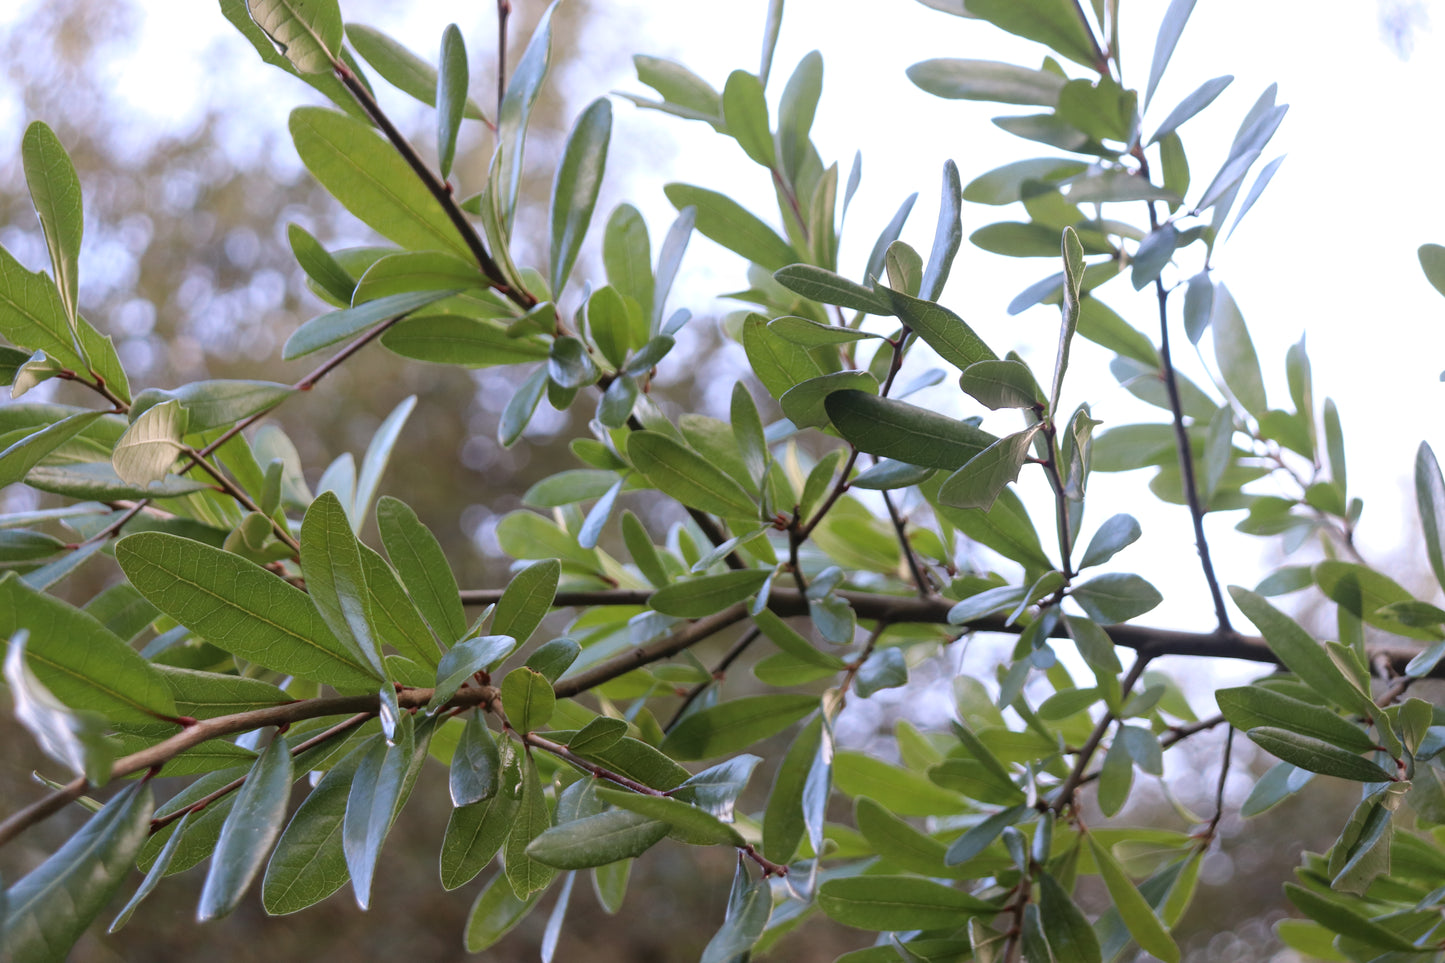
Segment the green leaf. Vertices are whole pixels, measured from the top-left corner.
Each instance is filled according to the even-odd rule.
[[[340,53],[343,36],[343,25],[339,8],[335,0],[247,0],[247,6],[255,22],[300,73],[313,74],[330,72]]]
[[[83,411],[64,416],[40,429],[25,435],[0,451],[0,488],[22,481],[39,462],[72,439],[83,432],[105,413],[97,411]]]
[[[811,767],[817,754],[821,738],[821,717],[815,716],[797,735],[787,751],[775,776],[763,817],[763,851],[770,859],[786,863],[792,860],[804,835],[806,827],[803,813],[803,797]]]
[[[371,65],[384,80],[428,106],[435,106],[438,91],[437,68],[376,28],[350,22],[345,27],[346,36],[357,53]],[[479,120],[485,120],[484,112],[468,98],[465,102],[464,116]]]
[[[29,631],[21,628],[10,636],[4,664],[4,678],[11,691],[16,717],[35,739],[45,754],[94,785],[103,785],[109,781],[116,747],[107,737],[108,721],[93,711],[72,709],[61,702],[32,672],[25,657]]]
[[[117,475],[128,484],[144,487],[161,480],[168,474],[182,448],[181,439],[186,430],[186,418],[179,402],[172,400],[151,407],[139,415],[116,444],[112,457],[112,464]]]
[[[1325,741],[1278,728],[1266,726],[1251,729],[1247,734],[1251,740],[1279,759],[1309,771],[1367,783],[1394,781],[1392,776],[1379,766],[1355,754]]]
[[[403,725],[397,726],[398,740],[390,744],[378,736],[373,738],[361,759],[351,785],[342,826],[342,842],[345,861],[358,905],[363,911],[369,907],[372,884],[381,849],[396,815],[404,801],[412,777],[409,772],[415,751],[409,716],[403,716]]]
[[[526,854],[545,864],[559,869],[572,870],[601,866],[641,855],[669,833],[669,823],[622,808],[601,813],[566,822],[546,830],[527,845]]]
[[[545,725],[554,711],[556,699],[551,684],[543,674],[532,668],[522,666],[510,671],[503,680],[501,687],[503,704],[508,713],[508,721],[517,731],[525,733]]]
[[[467,806],[490,798],[498,792],[501,761],[495,737],[491,735],[481,711],[476,711],[469,716],[453,756],[449,773],[449,792],[454,807]]]
[[[742,341],[749,363],[758,379],[774,398],[779,398],[794,386],[824,373],[817,360],[802,346],[791,341],[772,330],[767,319],[758,314],[751,314],[744,320]]]
[[[148,723],[177,715],[177,706],[161,673],[92,616],[30,586],[8,573],[0,577],[0,637],[9,639],[22,629],[28,631],[27,661],[41,683],[70,708],[100,712],[113,721]]]
[[[427,290],[468,292],[465,296],[448,305],[457,305],[457,310],[469,310],[485,317],[507,317],[509,313],[500,300],[483,291],[489,283],[474,260],[470,260],[453,253],[432,250],[390,253],[378,258],[365,269],[348,301],[354,308],[377,299]]]
[[[878,390],[877,380],[871,373],[855,371],[841,371],[808,380],[792,387],[781,396],[779,403],[785,416],[799,427],[828,427],[826,400],[831,394],[840,391],[853,391],[876,394]]]
[[[1436,288],[1441,294],[1445,294],[1445,248],[1438,244],[1424,244],[1418,248],[1418,257],[1422,270],[1430,284]]]
[[[381,322],[408,315],[427,305],[448,297],[455,292],[448,290],[421,290],[392,295],[372,300],[360,305],[321,315],[306,322],[288,338],[282,350],[283,360],[293,360],[361,333]]]
[[[1178,963],[1180,956],[1178,948],[1166,927],[1126,874],[1108,847],[1101,843],[1093,833],[1087,833],[1086,838],[1114,908],[1118,910],[1130,934],[1144,950],[1169,963]]]
[[[1138,540],[1142,533],[1138,521],[1131,515],[1121,513],[1113,516],[1102,524],[1091,539],[1079,564],[1080,569],[1103,564],[1123,549]]]
[[[826,396],[825,406],[829,419],[843,437],[868,453],[926,467],[953,470],[962,466],[998,440],[970,424],[952,419],[923,408],[860,391],[839,391]]]
[[[342,829],[348,794],[358,766],[365,754],[365,748],[351,751],[324,775],[303,801],[277,842],[262,881],[262,904],[270,915],[288,915],[315,904],[340,889],[349,879],[342,843]]]
[[[560,563],[554,559],[532,564],[514,576],[499,600],[493,618],[491,630],[494,635],[512,636],[520,644],[525,643],[540,624],[551,607],[560,574]]]
[[[550,820],[536,764],[529,754],[525,759],[521,798],[505,846],[505,861],[506,875],[514,893],[520,899],[545,888],[555,878],[556,870],[542,863],[527,853],[527,846],[549,827]]]
[[[1415,601],[1413,595],[1388,576],[1362,565],[1338,560],[1330,560],[1316,565],[1313,570],[1314,581],[1327,597],[1369,624],[1386,629],[1398,635],[1435,642],[1441,638],[1439,628],[1432,623],[1419,628],[1393,616],[1393,610],[1387,607]]]
[[[591,220],[605,168],[611,129],[611,104],[605,97],[591,103],[581,114],[568,137],[554,178],[550,214],[550,289],[554,298],[561,295]]]
[[[819,347],[825,345],[850,343],[876,336],[854,329],[837,325],[825,324],[799,317],[786,316],[774,320],[768,324],[769,331],[777,334],[789,341],[807,348]]]
[[[1229,586],[1230,595],[1243,613],[1260,631],[1270,648],[1285,667],[1307,685],[1335,705],[1373,716],[1375,709],[1368,697],[1349,682],[1324,649],[1309,633],[1290,617],[1280,612],[1261,596],[1237,586]]]
[[[1069,594],[1085,611],[1091,619],[1101,624],[1121,623],[1152,610],[1164,599],[1152,584],[1135,574],[1111,573],[1098,576],[1073,588]]]
[[[548,346],[536,337],[511,336],[503,325],[495,321],[446,314],[412,316],[398,323],[384,333],[381,340],[384,347],[404,357],[437,364],[453,364],[479,368],[543,360],[548,357]],[[518,425],[506,417],[501,428],[519,432],[526,422]],[[533,402],[526,412],[527,418],[536,407],[531,393],[519,393],[516,397]]]
[[[775,272],[773,278],[786,288],[812,300],[881,316],[893,315],[891,303],[880,291],[857,283],[826,269],[807,264],[792,264]]]
[[[748,157],[762,166],[772,168],[776,159],[775,148],[763,86],[758,77],[743,70],[735,70],[729,76],[722,95],[721,105],[728,132],[736,139]]]
[[[1216,358],[1226,385],[1248,412],[1259,418],[1268,407],[1257,356],[1240,312],[1224,284],[1216,284],[1214,291],[1212,321]]]
[[[533,909],[546,889],[539,889],[522,900],[516,897],[504,874],[499,873],[486,886],[472,906],[465,929],[465,946],[468,952],[479,952],[492,946],[510,931]]]
[[[966,9],[970,15],[986,20],[1008,32],[1043,44],[1065,57],[1087,67],[1096,68],[1100,58],[1078,6],[1068,0],[967,0]]]
[[[938,492],[938,500],[945,505],[964,509],[975,508],[989,512],[1002,489],[1016,480],[1023,463],[1027,460],[1030,446],[1042,425],[1037,423],[1021,431],[997,440],[966,463],[944,481]]]
[[[892,765],[862,753],[843,750],[835,754],[833,778],[836,788],[849,797],[867,796],[898,816],[922,816],[952,814],[962,811],[968,806],[960,795],[933,782],[920,773]]]
[[[699,963],[729,963],[750,958],[752,949],[762,936],[773,911],[772,888],[766,876],[752,882],[749,878],[744,863],[739,862],[730,894],[725,921],[706,946]]]
[[[17,961],[61,961],[122,885],[147,835],[154,804],[149,784],[138,782],[127,785],[55,853],[9,888],[1,905],[6,953]]]
[[[991,916],[999,911],[994,904],[933,881],[911,876],[880,876],[838,877],[824,882],[817,893],[818,905],[831,919],[850,927],[872,930],[954,929],[970,916]]]
[[[649,606],[657,612],[681,618],[700,618],[722,610],[753,595],[772,575],[772,571],[761,569],[747,569],[676,582],[656,591],[649,599]]]
[[[262,866],[283,826],[293,778],[291,755],[285,735],[277,733],[257,761],[240,789],[222,828],[201,894],[197,914],[198,921],[204,922],[229,915],[237,906]]]
[[[107,934],[114,934],[122,928],[142,902],[154,889],[165,875],[176,850],[182,838],[191,813],[187,812],[181,818],[145,877],[122,909],[113,920],[107,930]],[[4,918],[4,901],[0,898],[0,919]]]
[[[959,379],[959,388],[992,410],[1007,408],[1029,408],[1043,402],[1039,388],[1029,368],[1018,360],[990,360],[974,363],[964,370]]]
[[[776,271],[798,260],[791,246],[761,220],[725,195],[699,187],[680,183],[670,183],[663,188],[668,200],[680,211],[690,207],[696,208],[696,230],[726,248],[769,271]]]
[[[949,58],[938,58],[917,63],[907,69],[908,78],[924,91],[942,98],[1052,107],[1056,105],[1065,81],[1059,74],[1000,62]]]
[[[383,544],[413,602],[443,643],[449,644],[461,638],[466,633],[467,623],[456,581],[439,543],[431,532],[422,524],[413,510],[402,501],[385,495],[377,504],[377,520]]]
[[[1405,953],[1419,953],[1422,949],[1391,929],[1375,922],[1340,899],[1331,899],[1292,883],[1285,883],[1284,893],[1300,911],[1329,930],[1353,940],[1364,942],[1370,947]]]
[[[1044,932],[1055,960],[1061,963],[1100,963],[1102,957],[1098,938],[1092,926],[1062,884],[1046,871],[1037,876],[1040,889],[1038,908]]]
[[[1245,686],[1218,690],[1214,696],[1227,720],[1237,728],[1245,731],[1264,726],[1278,728],[1325,741],[1353,753],[1367,752],[1375,748],[1375,740],[1361,729],[1327,709],[1260,686]]]
[[[943,358],[961,371],[980,361],[998,360],[996,356],[962,318],[938,304],[911,297],[899,291],[883,288],[899,319],[909,326]]]
[[[224,650],[279,672],[324,681],[344,691],[373,691],[377,676],[336,639],[306,594],[261,568],[237,556],[185,538],[159,532],[144,532],[126,537],[116,544],[116,557],[133,585],[157,608]]]
[[[777,137],[783,171],[788,181],[796,185],[799,181],[805,162],[813,154],[810,133],[821,91],[823,75],[823,58],[815,49],[804,56],[790,77],[780,98]],[[772,270],[776,266],[762,265]]]
[[[369,592],[359,546],[346,513],[335,493],[328,491],[321,494],[307,510],[301,529],[301,569],[311,599],[328,628],[356,662],[369,666],[379,678],[386,678],[378,639],[375,632]]]
[[[28,126],[22,139],[21,152],[27,185],[44,233],[56,283],[65,312],[71,339],[83,356],[89,354],[78,338],[78,258],[82,240],[83,220],[81,187],[74,166],[59,139],[45,123],[36,120]]]
[[[511,828],[521,793],[521,774],[518,756],[509,746],[503,746],[500,790],[487,800],[454,809],[447,824],[440,859],[440,877],[445,889],[452,890],[470,881],[490,862],[505,840]]]
[[[690,845],[720,845],[743,846],[747,843],[736,829],[705,810],[674,798],[634,793],[618,789],[598,788],[598,795],[608,802],[633,812],[664,822],[679,840]]]
[[[663,742],[663,750],[674,757],[681,759],[705,759],[745,749],[757,742],[781,731],[818,707],[817,696],[780,694],[737,698],[687,715],[669,732]]]
[[[299,155],[312,174],[345,208],[379,233],[407,250],[442,249],[470,258],[471,252],[442,208],[399,154],[365,123],[330,110],[304,106],[293,111],[288,125]]]
[[[598,716],[576,733],[568,742],[568,747],[574,752],[581,754],[605,751],[616,744],[626,733],[628,725],[624,720],[608,716]]]
[[[457,135],[467,104],[467,93],[469,75],[465,45],[461,34],[455,24],[450,24],[444,31],[441,45],[440,70],[436,85],[438,164],[442,181],[449,177],[455,153]]]
[[[1415,464],[1415,492],[1421,527],[1424,535],[1429,563],[1438,583],[1445,587],[1445,482],[1438,462],[1428,443],[1422,442],[1417,452]],[[0,454],[0,464],[4,463],[5,455]]]
[[[756,516],[758,509],[744,489],[729,476],[694,452],[666,435],[651,431],[635,431],[627,438],[627,457],[655,488],[691,508],[725,517],[746,518]]]

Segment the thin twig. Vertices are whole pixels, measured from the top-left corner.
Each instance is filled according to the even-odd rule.
[[[713,683],[722,680],[733,662],[743,654],[760,635],[760,630],[755,627],[742,634],[714,668],[709,679],[692,687],[684,697],[681,704],[663,729],[664,733],[670,731],[680,720],[690,705]]]
[[[1224,812],[1224,803],[1225,787],[1230,765],[1233,739],[1236,731],[1234,727],[1230,726],[1227,731],[1215,796],[1215,812],[1203,831],[1199,834],[1203,844],[1206,845],[1215,838],[1218,826]]]
[[[1115,717],[1113,711],[1106,711],[1101,717],[1084,745],[1079,751],[1077,760],[1069,775],[1058,790],[1048,807],[1061,814],[1066,806],[1071,806],[1075,792],[1083,779],[1090,761]],[[1126,699],[1152,657],[1151,653],[1141,652],[1121,684],[1120,700]]]
[[[496,115],[498,124],[500,124],[503,104],[507,86],[507,75],[506,71],[507,61],[508,20],[512,11],[510,0],[497,0],[498,21]]]
[[[460,208],[451,190],[432,171],[412,146],[382,111],[372,95],[343,62],[333,61],[334,72],[439,204],[477,262],[483,274],[493,289],[524,309],[537,305],[537,299],[528,292],[511,286],[485,247],[475,229]]]
[[[898,538],[900,546],[913,579],[918,593],[922,597],[928,597],[931,593],[931,587],[917,558],[907,534],[905,521],[894,504],[888,491],[882,491],[883,500]]]

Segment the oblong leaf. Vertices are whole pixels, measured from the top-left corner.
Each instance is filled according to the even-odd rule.
[[[131,583],[160,610],[224,650],[274,670],[309,679],[322,680],[345,691],[372,691],[377,677],[337,640],[305,594],[258,566],[235,555],[191,540],[160,532],[140,532],[116,542],[116,556]]]
[[[825,914],[836,921],[855,928],[875,930],[904,930],[954,928],[970,916],[987,916],[998,912],[994,904],[933,881],[911,876],[855,876],[828,880],[818,889],[818,904]]]
[[[741,486],[729,476],[694,452],[660,432],[636,431],[627,438],[627,457],[653,486],[691,508],[727,517],[751,517],[757,515],[757,507]]]
[[[837,391],[827,396],[825,406],[829,419],[843,437],[868,453],[926,467],[953,470],[962,466],[996,441],[995,437],[971,425],[916,406],[860,391]]]
[[[754,594],[773,575],[771,571],[763,569],[748,569],[676,582],[653,593],[648,602],[653,609],[664,614],[684,618],[698,618],[715,613]]]
[[[341,14],[336,0],[247,0],[247,6],[252,17],[297,71],[306,74],[327,73],[339,58],[343,33]]]
[[[585,109],[574,126],[564,147],[553,183],[550,217],[550,287],[553,297],[560,297],[591,220],[605,167],[611,129],[611,104],[606,98],[598,98]]]
[[[625,809],[615,809],[560,824],[548,829],[529,843],[526,850],[529,856],[557,869],[573,870],[605,865],[641,855],[669,833],[669,823]]]
[[[1308,771],[1368,783],[1394,781],[1392,776],[1379,766],[1358,755],[1321,740],[1274,727],[1265,726],[1251,729],[1247,734],[1251,740],[1278,758]]]
[[[669,733],[663,741],[663,751],[679,759],[704,759],[743,749],[784,729],[818,707],[816,695],[781,695],[745,696],[686,715]]]
[[[798,260],[791,246],[763,222],[736,202],[717,192],[681,183],[670,183],[663,188],[670,202],[681,211],[689,207],[696,208],[696,230],[719,244],[770,271],[775,271]]]
[[[202,922],[226,916],[236,908],[249,885],[261,869],[284,824],[293,776],[291,755],[285,735],[277,734],[257,761],[239,791],[223,826],[200,897],[196,918]]]

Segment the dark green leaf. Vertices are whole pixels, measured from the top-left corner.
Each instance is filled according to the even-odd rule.
[[[228,916],[236,907],[263,865],[283,826],[293,778],[291,754],[285,735],[277,734],[257,761],[240,789],[222,828],[200,897],[196,918],[202,922]]]
[[[953,470],[959,468],[996,441],[994,437],[970,425],[916,406],[860,391],[840,391],[826,396],[825,407],[830,420],[844,437],[868,453],[926,467]]]
[[[922,878],[907,876],[855,876],[831,879],[824,883],[818,893],[818,904],[825,914],[839,923],[856,928],[874,930],[904,930],[954,928],[969,916],[991,916],[998,911],[995,905],[953,888]]]
[[[116,747],[107,737],[108,724],[104,716],[89,710],[75,710],[60,702],[32,672],[26,660],[28,630],[20,629],[9,638],[4,667],[4,678],[11,691],[16,717],[35,739],[45,754],[64,765],[73,773],[96,785],[103,785],[109,780]]]
[[[1414,480],[1418,512],[1431,568],[1439,584],[1445,587],[1445,481],[1433,451],[1427,443],[1422,442],[1417,451]]]
[[[409,506],[397,499],[385,495],[377,504],[377,520],[383,544],[413,602],[445,645],[458,640],[466,631],[466,621],[456,582],[439,542],[421,522]]]
[[[1428,280],[1440,293],[1445,294],[1445,248],[1438,244],[1424,244],[1418,248],[1418,258],[1423,272]]]
[[[691,845],[721,845],[744,846],[746,842],[736,829],[705,810],[671,797],[640,794],[618,789],[601,788],[596,791],[606,801],[630,811],[661,821],[671,827],[671,831],[679,840]]]
[[[1002,490],[1017,479],[1019,471],[1026,460],[1032,440],[1042,426],[1037,424],[1000,439],[972,458],[944,481],[938,492],[938,500],[945,505],[966,509],[974,508],[989,511]]]
[[[655,611],[681,618],[698,618],[712,614],[747,598],[759,590],[773,573],[762,569],[747,569],[673,583],[659,590],[650,597],[649,604]]]
[[[691,508],[727,517],[752,517],[758,513],[752,500],[737,482],[694,452],[660,432],[638,431],[628,436],[627,455],[635,467],[644,474],[652,485]]]
[[[502,682],[501,689],[503,704],[507,711],[510,724],[519,732],[525,733],[545,725],[554,711],[556,699],[550,682],[539,671],[523,666],[509,672]]]
[[[469,914],[465,931],[465,946],[468,952],[476,953],[489,948],[520,922],[533,909],[546,889],[539,889],[522,900],[516,897],[504,874],[499,873],[487,885],[475,901]]]
[[[379,642],[373,627],[370,596],[358,544],[344,509],[333,491],[321,494],[307,511],[301,529],[301,567],[311,599],[328,627],[356,662],[370,667],[378,677],[386,678]]]
[[[1087,833],[1086,838],[1113,905],[1118,911],[1130,934],[1144,950],[1169,963],[1178,963],[1180,956],[1178,948],[1165,925],[1126,874],[1110,850],[1092,833]]]
[[[53,855],[7,890],[2,908],[5,952],[17,961],[61,961],[122,884],[148,834],[154,804],[148,783],[134,782],[119,792]]]
[[[961,189],[958,168],[951,159],[944,163],[942,193],[939,216],[929,260],[924,272],[920,290],[920,297],[926,301],[934,301],[940,296],[950,271],[951,266],[962,240],[962,230],[960,217]]]
[[[365,744],[349,753],[324,775],[303,801],[277,842],[262,883],[262,902],[267,912],[273,915],[288,915],[312,905],[340,889],[349,879],[342,843],[342,826],[352,780],[366,751]],[[180,838],[179,828],[171,839]]]
[[[1375,740],[1362,730],[1326,708],[1303,701],[1261,686],[1245,686],[1219,690],[1214,695],[1227,720],[1238,729],[1249,730],[1263,726],[1279,728],[1325,741],[1353,753],[1367,752],[1375,747]]]
[[[1038,876],[1040,895],[1038,906],[1044,933],[1057,963],[1099,963],[1101,956],[1098,938],[1088,920],[1061,883],[1046,871]]]
[[[499,791],[487,800],[454,809],[448,821],[441,851],[440,871],[441,881],[445,889],[452,890],[470,881],[488,864],[507,838],[521,795],[521,773],[519,759],[514,750],[504,748]]]
[[[521,796],[505,846],[505,866],[507,879],[518,899],[524,899],[531,894],[545,888],[555,878],[556,870],[542,863],[527,853],[527,846],[550,826],[550,819],[537,768],[532,756],[525,756]]]
[[[1284,888],[1285,894],[1300,911],[1332,932],[1363,942],[1369,946],[1404,953],[1418,953],[1421,949],[1391,929],[1375,922],[1340,899],[1331,899],[1292,883],[1285,883]]]
[[[572,870],[600,866],[641,855],[669,833],[669,823],[625,809],[616,809],[563,823],[548,829],[534,839],[526,848],[527,855],[545,864],[560,869]]]
[[[996,360],[996,356],[960,317],[938,304],[913,298],[901,292],[884,288],[884,292],[891,302],[898,317],[907,324],[945,360],[962,370],[979,361]]]
[[[774,278],[785,287],[812,300],[881,316],[893,315],[892,306],[885,296],[873,288],[858,284],[831,271],[808,264],[792,264],[775,272]]]
[[[575,662],[581,651],[580,643],[570,638],[562,637],[548,641],[533,652],[526,661],[526,666],[537,671],[549,682],[554,683]]]
[[[482,715],[480,711],[470,714],[452,758],[449,774],[449,789],[453,807],[460,807],[470,805],[490,798],[498,792],[501,761],[495,737],[491,734]]]
[[[1257,594],[1236,586],[1229,586],[1230,595],[1245,615],[1260,631],[1268,645],[1281,662],[1304,683],[1335,705],[1354,710],[1363,708],[1370,700],[1349,682],[1319,643],[1294,620],[1280,612]],[[1366,714],[1373,715],[1372,703]]]
[[[959,385],[962,390],[993,410],[1004,408],[1027,408],[1043,402],[1039,388],[1029,368],[1020,361],[1012,360],[991,360],[978,362],[970,366],[960,375]]]
[[[499,322],[453,315],[421,315],[406,319],[389,329],[382,337],[382,344],[390,350],[405,357],[438,364],[456,364],[477,368],[514,364],[547,359],[549,354],[548,346],[536,337],[511,335]],[[515,423],[505,418],[499,430],[509,430]],[[534,400],[525,414],[529,417],[536,404]],[[526,426],[524,421],[516,430]]]
[[[1277,758],[1309,771],[1367,783],[1392,781],[1392,777],[1382,768],[1358,755],[1319,739],[1302,735],[1283,729],[1265,726],[1252,729],[1247,733],[1250,739]]]
[[[377,676],[337,641],[307,595],[261,568],[234,555],[191,540],[159,532],[144,532],[126,537],[116,544],[116,555],[132,584],[156,607],[220,648],[276,671],[321,680],[346,691],[373,690]]]

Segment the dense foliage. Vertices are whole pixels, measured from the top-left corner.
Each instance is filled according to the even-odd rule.
[[[864,932],[848,961],[1106,961],[1139,952],[1177,961],[1174,935],[1218,830],[1234,730],[1278,759],[1242,806],[1252,816],[1299,792],[1315,774],[1361,783],[1360,801],[1328,853],[1309,854],[1285,893],[1302,916],[1278,927],[1287,944],[1326,960],[1416,959],[1443,955],[1445,719],[1409,689],[1445,656],[1445,612],[1359,558],[1338,412],[1316,402],[1303,340],[1287,352],[1288,405],[1272,406],[1243,315],[1209,260],[1279,167],[1260,158],[1287,111],[1267,89],[1243,119],[1216,175],[1193,182],[1180,130],[1231,82],[1217,77],[1167,111],[1150,102],[1194,4],[1175,0],[1166,11],[1142,95],[1121,76],[1117,4],[1091,0],[928,0],[1048,48],[1041,67],[954,58],[917,63],[908,76],[928,94],[1025,107],[995,124],[1046,151],[964,181],[946,164],[935,240],[926,257],[898,239],[916,195],[882,228],[861,274],[839,273],[839,237],[861,170],[824,163],[810,137],[824,65],[811,53],[768,95],[783,3],[771,4],[759,71],[735,70],[720,90],[676,62],[637,56],[638,77],[659,99],[624,96],[731,138],[776,188],[778,229],[716,189],[677,182],[662,189],[680,213],[657,245],[632,205],[595,217],[613,122],[608,98],[582,110],[557,158],[523,157],[529,118],[552,61],[549,10],[488,111],[475,99],[461,32],[446,30],[435,67],[375,29],[343,22],[334,0],[221,0],[222,12],[266,60],[318,89],[336,108],[298,107],[289,131],[309,173],[386,243],[334,251],[294,224],[290,248],[326,311],[293,331],[282,357],[332,353],[299,382],[211,380],[134,391],[111,340],[76,303],[83,202],[76,170],[55,133],[37,120],[21,145],[26,177],[52,260],[48,276],[0,251],[0,367],[14,400],[0,407],[0,483],[34,490],[26,508],[0,517],[0,632],[14,713],[69,779],[0,822],[0,845],[73,803],[96,811],[78,833],[0,899],[5,958],[61,960],[137,868],[145,877],[110,925],[117,929],[162,879],[209,860],[196,918],[228,915],[255,885],[268,913],[299,912],[345,887],[367,907],[387,834],[429,758],[448,766],[452,811],[439,854],[442,886],[465,887],[487,870],[463,938],[472,952],[491,946],[554,891],[542,956],[550,960],[580,871],[610,913],[623,905],[631,862],[656,845],[727,847],[739,856],[725,920],[702,959],[745,960],[814,913]],[[433,532],[382,484],[392,449],[419,403],[409,398],[380,425],[367,451],[311,473],[270,415],[375,342],[400,364],[524,367],[501,418],[500,442],[520,445],[539,405],[586,408],[592,434],[569,441],[578,466],[535,484],[495,533],[516,564],[505,587],[461,590]],[[748,260],[747,310],[727,320],[753,375],[731,387],[726,421],[657,404],[649,389],[701,297],[671,288],[694,230]],[[1058,305],[1058,351],[1047,370],[995,351],[944,301],[966,202],[1021,208],[1023,219],[980,227],[969,240],[999,256],[1056,259],[1057,270],[1019,294],[1008,311]],[[1140,624],[1162,595],[1124,563],[1142,528],[1130,514],[1085,520],[1093,475],[1148,466],[1159,501],[1190,516],[1214,626],[1192,633]],[[909,684],[910,670],[967,634],[1017,640],[993,679],[954,679],[956,721],[938,732],[899,722],[888,761],[835,743],[835,723],[850,701]],[[1139,772],[1162,775],[1166,749],[1224,728],[1216,809],[1167,829],[1116,822]],[[1323,562],[1282,566],[1253,589],[1219,584],[1203,529],[1206,512],[1245,510],[1240,533],[1319,548]],[[1069,390],[1070,347],[1079,336],[1112,351],[1114,378],[1162,414],[1157,422],[1102,426]],[[1151,660],[1169,654],[1262,662],[1261,680],[1215,693],[1220,713],[1200,718]],[[1445,586],[1445,479],[1422,445],[1415,480],[1430,569]],[[436,109],[436,145],[416,149],[377,105],[366,71]],[[555,170],[546,237],[512,245],[525,162]],[[1313,591],[1338,612],[1334,637],[1321,641],[1268,599]],[[452,168],[459,128],[471,121],[496,137],[485,185]],[[1215,384],[1200,386],[1176,373],[1169,349],[1179,335],[1213,347]],[[1134,324],[1105,305],[1111,287],[1154,291],[1157,314]],[[73,606],[65,580],[81,569],[112,572],[109,587]],[[1052,495],[1038,524],[1013,485],[1034,472]],[[952,378],[960,391],[941,413],[903,399]],[[1426,275],[1445,291],[1445,247],[1420,249]],[[20,400],[46,382],[90,404]],[[600,241],[599,276],[579,278],[587,238]],[[1109,903],[1091,915],[1074,898],[1086,879]],[[712,667],[692,650],[719,637],[730,646]],[[748,654],[752,678],[727,670]]]

